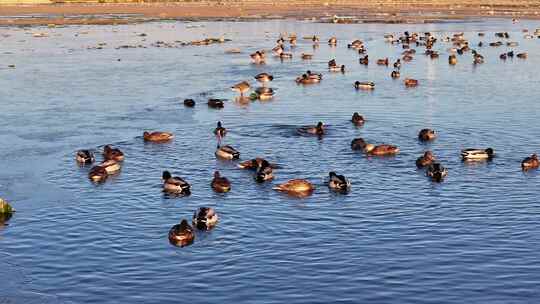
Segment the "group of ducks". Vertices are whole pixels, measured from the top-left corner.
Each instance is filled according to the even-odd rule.
[[[171,228],[168,235],[170,243],[183,247],[194,242],[195,235],[194,229],[205,230],[211,229],[217,224],[219,217],[214,208],[202,207],[195,211],[190,225],[186,218]],[[413,44],[426,47],[426,54],[436,59],[439,54],[431,49],[437,39],[429,33],[422,36],[405,32],[404,36],[394,39],[393,35],[385,35],[385,39],[393,44],[401,44],[404,50],[403,57],[396,60],[393,64],[394,69],[390,76],[394,79],[399,78],[402,61],[406,62],[411,61],[416,51],[409,46]],[[120,171],[125,156],[120,149],[105,145],[102,153],[103,161],[89,170],[88,177],[94,182],[103,182],[110,176]],[[253,171],[254,181],[261,183],[272,180],[274,169],[278,169],[279,165],[273,164],[262,158],[254,158],[238,163],[238,168]],[[442,182],[448,174],[448,169],[438,162],[432,151],[427,151],[415,161],[418,169],[425,169],[426,175],[436,182]],[[401,150],[397,146],[386,144],[375,145],[367,142],[362,138],[354,138],[351,143],[351,149],[372,156],[389,156],[398,154]],[[191,193],[191,185],[181,177],[174,176],[168,171],[162,171],[163,191],[171,195],[185,196]],[[310,196],[316,187],[306,179],[292,179],[284,183],[274,186],[275,190],[299,197]],[[218,159],[235,161],[240,159],[240,152],[230,145],[223,145],[222,142],[228,131],[219,121],[213,132],[218,142],[215,154]],[[272,99],[275,90],[265,86],[275,78],[269,73],[260,73],[253,78],[262,85],[256,89],[249,99]],[[344,176],[330,171],[326,183],[331,190],[342,193],[348,193],[352,183]],[[466,149],[461,151],[461,156],[464,161],[483,161],[490,160],[495,156],[493,148],[484,149]],[[231,191],[231,182],[218,171],[215,171],[210,186],[215,192],[224,193]],[[163,143],[171,141],[174,137],[173,133],[156,131],[143,133],[143,138],[146,142]],[[315,125],[299,127],[296,133],[303,135],[325,136],[327,129],[321,121]],[[308,70],[294,80],[299,84],[310,84],[319,83],[322,79],[322,74]],[[460,33],[444,40],[454,42],[456,54],[461,54],[469,50],[468,43]],[[76,154],[76,161],[82,165],[89,165],[95,163],[95,155],[89,150],[79,150]],[[293,57],[284,51],[285,39],[281,36],[272,52],[281,59]],[[539,168],[538,156],[534,154],[522,161],[521,165],[523,170]],[[243,81],[230,88],[240,94],[240,98],[244,98],[251,88],[249,82]],[[422,129],[418,135],[418,139],[423,142],[434,141],[437,136],[434,130]],[[347,46],[360,54],[366,54],[366,49],[362,41],[355,40]],[[345,72],[345,67],[333,59],[328,62],[328,71],[333,72]],[[372,90],[376,85],[370,81],[356,81],[353,86],[357,89]],[[266,61],[265,51],[257,51],[250,56],[254,63],[261,64]],[[363,126],[366,120],[358,113],[354,113],[350,121],[356,126]],[[223,108],[223,99],[208,99],[208,107]],[[406,87],[418,86],[418,80],[408,78],[403,81]],[[483,57],[473,50],[474,64],[482,63]],[[367,54],[359,59],[359,64],[369,65],[369,58]],[[388,66],[390,63],[388,58],[377,59],[377,64]],[[449,57],[449,64],[453,65],[457,64],[457,56],[452,53]],[[318,46],[320,39],[316,36],[306,37],[313,41],[314,47]],[[195,104],[195,100],[185,99],[184,105],[192,108]],[[291,36],[289,41],[291,48],[296,46],[296,36]],[[331,46],[337,46],[337,39],[333,37],[327,42]],[[312,54],[302,54],[302,59],[312,59]]]

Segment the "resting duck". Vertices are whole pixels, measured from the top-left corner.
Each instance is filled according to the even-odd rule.
[[[185,99],[184,102],[184,106],[189,107],[194,107],[196,103],[195,102],[193,99]]]
[[[526,53],[519,53],[515,56],[518,58],[522,59],[526,59],[528,56],[528,54]]]
[[[162,175],[163,182],[163,191],[165,192],[177,194],[188,195],[190,194],[190,184],[188,183],[183,179],[179,177],[173,177],[169,171],[164,171]]]
[[[432,163],[432,164],[428,166],[426,171],[426,175],[436,182],[442,182],[444,179],[448,174],[448,170],[439,163]]]
[[[350,189],[351,185],[350,181],[344,176],[342,175],[338,175],[334,172],[330,172],[329,174],[328,187],[333,190],[342,192],[346,192]]]
[[[260,183],[273,179],[273,169],[271,165],[265,160],[263,160],[257,170],[255,174],[255,180]]]
[[[491,147],[486,149],[468,149],[462,150],[461,155],[462,159],[465,160],[469,160],[473,161],[480,160],[489,160],[493,158],[494,156],[494,151]]]
[[[265,159],[261,158],[255,158],[250,160],[244,161],[238,164],[237,167],[241,169],[252,170],[257,170],[267,163],[274,169],[278,168],[277,164],[272,164],[266,161]]]
[[[334,58],[328,62],[328,67],[329,71],[334,72],[344,72],[345,70],[345,65],[340,65],[342,66],[337,65],[337,64]]]
[[[89,171],[88,176],[91,181],[98,183],[98,182],[102,182],[106,180],[108,176],[108,174],[105,168],[101,166],[97,165],[99,166],[95,166]]]
[[[307,71],[306,73],[301,76],[296,78],[296,82],[300,84],[310,84],[319,83],[322,79],[322,75],[320,74],[310,72],[312,71]]]
[[[255,80],[263,84],[263,86],[267,83],[271,81],[273,81],[274,78],[273,75],[266,73],[259,73],[253,78],[257,79]]]
[[[369,63],[369,59],[368,55],[365,55],[365,56],[359,59],[359,63],[362,65],[368,65]]]
[[[383,59],[378,59],[377,61],[377,65],[383,65],[388,66],[389,64],[389,59],[387,58]]]
[[[213,228],[217,223],[219,218],[217,214],[213,208],[206,207],[202,207],[195,211],[194,213],[192,221],[193,226],[200,230],[209,230]]]
[[[392,71],[390,76],[392,77],[390,78],[396,79],[400,77],[400,72],[398,71]]]
[[[146,130],[143,134],[144,141],[160,143],[169,141],[173,139],[174,135],[172,133],[168,132],[162,132],[158,131],[154,132],[146,132]]]
[[[278,56],[282,59],[291,59],[293,58],[293,54],[291,53],[287,53],[283,52]]]
[[[357,81],[354,84],[355,89],[369,90],[373,90],[375,87],[375,83],[370,81],[363,82]]]
[[[313,58],[313,54],[302,53],[301,55],[301,59],[304,60],[311,60]]]
[[[404,81],[405,86],[408,87],[414,87],[418,86],[418,80],[409,78],[406,78]]]
[[[230,191],[231,189],[231,184],[229,180],[225,177],[222,177],[219,172],[220,171],[215,171],[214,173],[214,177],[211,183],[211,186],[214,191],[220,193],[225,193]]]
[[[240,93],[240,96],[243,97],[244,93],[248,92],[250,88],[250,86],[248,82],[244,81],[239,83],[238,83],[231,87],[232,90],[236,92]]]
[[[170,230],[168,236],[170,243],[177,246],[182,247],[187,246],[193,243],[195,236],[192,228],[185,219],[180,222],[182,223],[173,226]]]
[[[354,150],[364,150],[367,144],[364,140],[363,138],[356,138],[351,141],[351,149]]]
[[[452,65],[456,65],[457,63],[457,56],[455,54],[451,54],[448,59],[449,64]]]
[[[336,37],[332,37],[328,40],[328,44],[331,46],[336,46],[337,44],[337,39]]]
[[[123,152],[119,149],[117,148],[113,148],[109,145],[105,145],[107,146],[104,146],[103,156],[105,160],[109,160],[122,161],[124,160],[124,156]]]
[[[224,107],[224,100],[220,99],[210,98],[207,103],[210,108],[220,109]]]
[[[355,40],[346,46],[349,48],[357,49],[361,47],[363,44],[364,43],[360,40],[357,39]]]
[[[357,112],[353,113],[351,120],[354,125],[358,126],[362,126],[365,122],[365,121],[364,117]]]
[[[430,141],[434,140],[437,136],[434,130],[428,129],[423,129],[419,132],[418,137],[418,139],[421,141]]]
[[[213,132],[214,134],[217,138],[220,143],[221,139],[225,137],[227,132],[226,128],[223,127],[221,121],[218,121],[217,123],[217,127],[215,128]]]
[[[275,186],[273,189],[278,191],[285,192],[292,195],[302,196],[308,196],[312,193],[315,188],[310,182],[304,179],[294,179],[286,182],[282,184]]]
[[[400,150],[397,146],[390,145],[384,144],[378,145],[376,146],[372,144],[367,144],[364,149],[365,152],[370,155],[379,156],[385,156],[398,154]]]
[[[537,154],[532,154],[531,156],[526,158],[522,161],[521,166],[523,170],[535,169],[538,168],[540,163],[538,158]]]
[[[304,126],[297,129],[297,132],[301,134],[323,135],[325,134],[324,126],[322,122],[318,122],[316,126]]]
[[[230,160],[232,160],[239,159],[240,155],[240,152],[235,149],[231,146],[230,145],[220,146],[218,145],[217,149],[215,153],[216,157],[223,159]]]
[[[436,159],[434,155],[431,151],[426,151],[423,156],[419,157],[416,161],[416,164],[417,168],[423,168],[432,164]]]
[[[92,164],[95,160],[94,154],[91,151],[87,150],[80,150],[76,152],[76,160],[79,164],[84,165],[88,164]]]

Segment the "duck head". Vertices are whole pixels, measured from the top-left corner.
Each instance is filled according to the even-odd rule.
[[[170,172],[168,171],[163,171],[162,175],[162,179],[164,180],[168,180],[168,179],[172,178],[172,176]]]

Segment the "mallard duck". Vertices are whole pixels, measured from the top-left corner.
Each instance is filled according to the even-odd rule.
[[[376,146],[372,144],[367,144],[364,149],[365,152],[370,155],[381,156],[393,155],[398,154],[400,150],[397,146],[384,144],[378,145]]]
[[[363,42],[362,41],[357,39],[358,40],[355,40],[346,46],[349,48],[357,49],[358,48],[362,46],[363,44]]]
[[[355,89],[369,90],[373,90],[375,87],[375,83],[370,81],[360,82],[361,81],[356,81],[354,84]]]
[[[173,133],[167,132],[156,131],[152,132],[146,132],[146,130],[143,134],[144,141],[160,143],[165,142],[172,140],[174,137]]]
[[[404,81],[405,86],[408,87],[414,87],[418,86],[418,80],[409,78],[406,78]]]
[[[105,181],[107,179],[108,175],[107,171],[104,167],[97,165],[99,166],[96,166],[92,167],[88,174],[89,179],[96,183]]]
[[[206,207],[202,207],[195,211],[192,220],[192,225],[200,230],[209,230],[213,228],[217,224],[219,219],[217,214],[213,208]]]
[[[258,73],[254,78],[259,82],[263,84],[263,86],[267,83],[271,81],[273,81],[274,77],[270,74],[266,73]]]
[[[463,160],[469,160],[473,161],[482,160],[489,160],[493,158],[494,156],[494,151],[491,147],[486,149],[466,149],[461,151],[461,156]]]
[[[109,145],[105,145],[104,147],[103,156],[105,160],[109,160],[122,161],[124,160],[124,156],[123,152],[119,149],[117,148],[113,148]]]
[[[377,61],[377,65],[383,65],[388,66],[389,64],[389,59],[387,58],[383,59],[378,59]]]
[[[224,100],[220,99],[210,98],[207,103],[210,108],[220,109],[224,107]]]
[[[76,160],[79,164],[84,165],[88,164],[92,164],[95,160],[94,154],[91,151],[87,150],[78,150],[76,153]]]
[[[226,128],[223,127],[221,121],[218,121],[217,123],[217,127],[215,128],[213,132],[216,137],[217,137],[218,141],[222,141],[220,140],[225,137],[227,132]]]
[[[442,182],[444,179],[448,174],[448,170],[439,163],[433,163],[428,166],[426,171],[426,175],[436,182]]]
[[[313,54],[302,53],[301,55],[301,59],[304,60],[311,60],[313,58]]]
[[[334,172],[330,172],[329,174],[328,187],[333,190],[343,192],[345,192],[349,190],[351,185],[350,181],[344,176],[342,175],[338,175]]]
[[[358,126],[362,126],[365,122],[365,121],[364,117],[357,112],[353,113],[351,120],[354,125]]]
[[[519,53],[515,56],[518,58],[522,59],[526,59],[528,56],[528,54],[526,53]]]
[[[434,130],[428,129],[423,129],[419,132],[418,137],[418,139],[421,141],[430,141],[434,140],[437,136]]]
[[[312,71],[308,71],[304,74],[296,78],[296,82],[300,84],[310,84],[319,83],[322,79],[322,75],[320,74],[310,72]]]
[[[273,169],[271,165],[266,160],[262,160],[262,161],[255,174],[255,180],[260,183],[273,179]]]
[[[359,63],[362,65],[368,65],[369,63],[369,59],[368,55],[365,55],[365,56],[359,59]]]
[[[340,66],[335,63],[335,59],[332,66],[329,62],[329,68],[328,66],[329,71],[334,72],[345,72],[345,65],[342,65]]]
[[[248,82],[244,81],[239,83],[238,83],[231,87],[232,90],[236,92],[240,93],[240,96],[243,97],[244,93],[248,92],[250,88],[250,86]]]
[[[392,71],[390,76],[392,77],[390,78],[396,79],[400,77],[400,72],[398,71]]]
[[[457,63],[457,56],[454,54],[450,54],[452,55],[449,55],[448,61],[450,65],[456,65]]]
[[[319,135],[324,135],[325,132],[323,123],[322,122],[318,122],[317,125],[313,126],[304,126],[297,129],[297,132],[301,134],[306,134]]]
[[[193,99],[185,99],[184,102],[184,106],[189,107],[194,107],[196,103],[195,102]]]
[[[416,164],[417,168],[423,168],[432,164],[436,159],[434,155],[431,151],[426,151],[423,156],[419,157],[416,161]]]
[[[538,168],[540,163],[538,158],[537,154],[532,154],[531,156],[526,158],[521,162],[521,166],[523,170],[535,169]]]
[[[274,96],[274,91],[272,88],[266,87],[260,87],[255,90],[255,99],[264,100],[262,101],[272,99]]]
[[[337,44],[337,39],[336,37],[332,37],[328,40],[328,44],[331,46],[336,46]]]
[[[211,183],[211,186],[214,191],[220,193],[225,193],[230,191],[231,189],[231,184],[229,180],[225,177],[222,177],[219,172],[220,171],[216,171],[215,170],[213,179]]]
[[[351,149],[354,150],[364,150],[367,144],[364,140],[363,138],[356,138],[351,141]]]
[[[183,219],[181,223],[173,226],[169,231],[168,237],[171,244],[181,247],[187,246],[193,243],[195,236],[192,228],[189,224],[187,220]]]
[[[179,194],[186,195],[190,194],[190,184],[188,183],[183,179],[179,177],[173,177],[169,171],[164,171],[162,175],[163,183],[163,191],[169,193]]]
[[[219,146],[219,144],[215,153],[216,157],[223,159],[230,160],[240,159],[239,158],[241,153],[236,150],[236,149],[229,145]]]
[[[310,182],[304,179],[293,179],[281,184],[274,187],[273,189],[278,191],[285,192],[286,192],[292,195],[303,196],[307,196],[311,194],[315,188]]]

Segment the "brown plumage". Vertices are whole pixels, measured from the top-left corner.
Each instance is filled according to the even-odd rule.
[[[220,193],[225,193],[230,191],[231,189],[231,184],[229,180],[225,177],[222,177],[219,172],[220,171],[215,171],[214,173],[214,177],[211,183],[211,186],[214,191]]]

